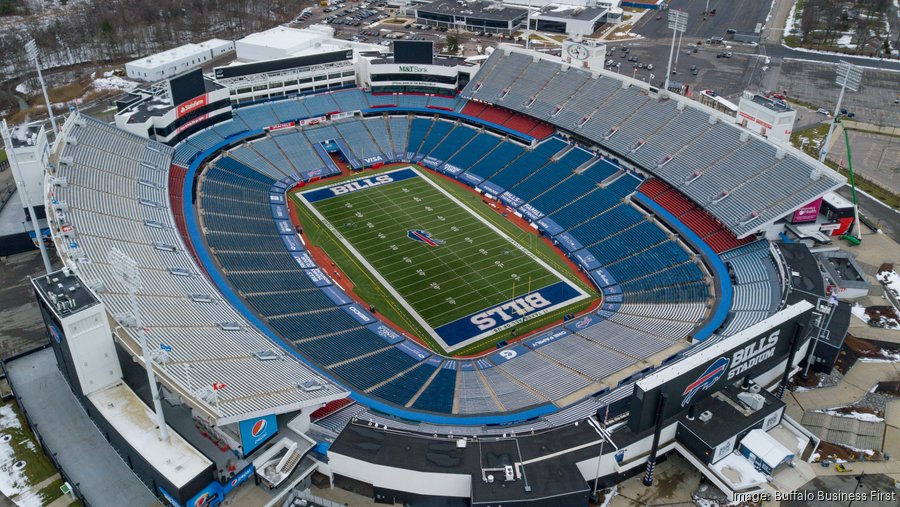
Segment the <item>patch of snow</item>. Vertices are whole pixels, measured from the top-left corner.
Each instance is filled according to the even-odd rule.
[[[860,59],[869,60],[875,62],[883,60],[883,58],[860,55],[846,55],[848,54],[832,51],[827,51],[797,47],[792,47],[782,43],[782,46],[786,49],[797,52],[812,53],[845,57],[849,56],[855,59]],[[869,69],[895,73],[900,72],[899,70],[893,68],[861,65],[857,64],[859,66],[864,69]],[[807,62],[821,64],[822,60],[810,60],[799,58],[787,57],[782,60],[786,61],[790,60]]]
[[[824,410],[818,411],[832,416],[856,419],[865,422],[883,422],[884,419],[874,414],[868,413],[862,413],[854,411],[848,414],[831,409],[829,410]]]
[[[900,296],[900,276],[895,271],[891,270],[892,271],[882,271],[876,274],[876,278],[887,288],[893,292],[895,296]]]
[[[25,80],[15,87],[15,91],[19,93],[25,94],[27,95],[31,93],[31,88],[29,85],[29,80]]]
[[[857,454],[864,454],[867,456],[873,456],[875,452],[873,450],[867,449],[862,449],[847,445],[842,446],[845,447],[850,450]]]
[[[751,462],[739,454],[733,452],[713,465],[712,468],[717,471],[720,476],[725,478],[737,490],[745,489],[760,485],[767,482],[765,475],[758,471]]]
[[[95,90],[119,90],[130,91],[137,87],[137,83],[112,75],[111,75],[106,77],[95,79],[92,85]]]
[[[611,503],[613,499],[617,494],[617,485],[609,489],[606,493],[604,502],[597,507],[608,507]]]
[[[851,314],[863,321],[865,323],[869,323],[869,316],[865,312],[865,308],[858,303],[855,303],[851,309]]]
[[[852,48],[856,46],[852,44],[852,39],[853,33],[844,34],[839,38],[837,39],[836,44],[838,47],[845,48]]]
[[[639,38],[643,38],[642,36],[636,33],[632,32],[620,32],[612,34],[613,37],[626,37],[638,39]]]
[[[800,28],[796,26],[795,21],[795,14],[798,18],[801,13],[796,12],[797,6],[797,0],[795,0],[788,14],[783,32],[783,36],[787,36],[791,35],[791,29]]]
[[[41,507],[41,500],[38,494],[29,494],[30,485],[23,469],[16,469],[13,465],[17,461],[13,448],[9,442],[0,442],[0,490],[6,496],[14,499],[16,504],[20,507]],[[0,409],[0,433],[7,429],[20,429],[21,425],[11,405],[3,405]]]

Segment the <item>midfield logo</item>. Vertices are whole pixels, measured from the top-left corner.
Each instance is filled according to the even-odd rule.
[[[411,239],[425,244],[432,247],[443,245],[444,241],[431,237],[431,235],[428,231],[422,230],[407,230],[407,237]]]

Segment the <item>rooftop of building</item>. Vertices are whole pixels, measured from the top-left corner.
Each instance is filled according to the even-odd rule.
[[[739,386],[729,384],[718,392],[696,403],[693,420],[688,417],[686,412],[679,420],[685,427],[708,444],[714,446],[729,439],[735,434],[752,426],[767,416],[783,407],[785,403],[763,388],[757,394],[763,397],[763,406],[756,411],[738,398],[741,393],[751,393]],[[709,419],[701,420],[701,415],[707,412],[711,415]]]
[[[63,317],[77,313],[98,304],[98,300],[90,289],[84,285],[80,278],[73,272],[67,268],[42,276],[32,278],[32,285],[50,308],[54,310],[58,317]]]
[[[473,0],[469,1],[457,0],[435,0],[434,2],[417,7],[418,12],[425,12],[449,15],[454,14],[481,19],[501,21],[510,21],[526,16],[527,9],[509,6],[500,3],[483,0]]]
[[[777,113],[781,113],[793,111],[793,108],[787,103],[781,100],[769,98],[759,94],[754,94],[750,100],[755,103]]]
[[[541,9],[538,13],[531,16],[536,19],[569,19],[589,21],[595,20],[605,15],[609,9],[602,7],[579,7],[567,5],[563,5],[549,4]]]
[[[18,149],[23,147],[34,146],[37,141],[42,125],[39,121],[38,123],[25,124],[17,125],[10,130],[10,137],[14,148]]]
[[[287,57],[311,55],[344,49],[353,49],[357,52],[369,51],[382,52],[386,50],[383,46],[340,39],[334,37],[334,29],[326,25],[313,25],[307,28],[293,28],[285,26],[278,26],[271,29],[251,34],[237,41],[238,48],[238,59],[234,64],[244,63],[257,60],[247,55],[240,46],[253,47],[255,51],[266,50],[271,51],[274,57]]]
[[[174,107],[170,98],[166,95],[153,95],[150,91],[144,90],[133,92],[144,95],[144,98],[128,106],[125,110],[119,113],[128,114],[128,123],[143,123],[148,119],[154,117],[163,116]],[[204,79],[205,92],[208,93],[223,88],[223,86],[208,79]]]
[[[200,43],[190,43],[158,53],[130,61],[127,65],[146,66],[157,66],[172,62],[217,48],[232,44],[232,42],[227,40],[214,38]]]
[[[434,55],[432,64],[435,65],[451,67],[456,66],[474,66],[474,64],[470,62],[465,58],[461,57],[438,55]],[[373,58],[371,62],[375,64],[394,64],[394,54],[390,54],[382,57]]]

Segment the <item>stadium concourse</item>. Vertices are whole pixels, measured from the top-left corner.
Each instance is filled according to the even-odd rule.
[[[446,438],[422,445],[457,445],[459,437],[504,439],[519,432],[571,432],[558,443],[585,450],[605,431],[577,423],[602,412],[605,420],[622,422],[641,407],[635,393],[648,394],[654,379],[680,368],[690,374],[711,354],[730,350],[780,325],[784,343],[810,308],[790,300],[791,269],[766,232],[775,221],[842,184],[844,179],[805,156],[744,131],[711,109],[627,78],[575,68],[544,55],[500,47],[459,95],[374,94],[355,88],[236,107],[232,117],[195,133],[173,148],[130,134],[76,112],[69,117],[56,144],[48,197],[59,250],[120,324],[119,341],[132,357],[141,353],[127,320],[128,299],[104,253],[114,247],[135,259],[145,282],[138,296],[151,343],[166,344],[165,360],[156,365],[161,382],[214,426],[261,414],[285,414],[316,407],[310,427],[346,485],[375,484],[373,495],[402,492],[394,480],[379,486],[374,477],[348,473],[374,444],[386,450],[390,439],[409,440],[383,430]],[[525,218],[589,275],[603,295],[601,308],[471,360],[438,354],[387,324],[343,292],[326,268],[315,264],[287,211],[286,193],[300,183],[343,175],[345,170],[374,170],[388,163],[414,164],[456,179]],[[565,480],[534,479],[542,495],[585,495],[584,478],[599,473],[609,485],[657,454],[646,445],[648,425],[635,423],[608,442],[648,448],[615,463],[594,460],[598,473],[558,458],[535,441],[522,442],[526,450],[497,449],[482,456],[523,455],[541,447],[532,470],[549,466]],[[410,484],[412,497],[435,495],[502,501],[468,456],[457,464],[447,448],[431,457],[432,465],[472,476],[466,486],[456,480],[432,493]],[[772,384],[803,357],[799,338],[777,356],[743,367],[762,384]],[[198,395],[198,386],[223,386],[211,396]],[[369,458],[382,466],[391,460],[385,455]],[[502,471],[509,464],[500,459],[493,467]],[[328,454],[331,441],[340,453]]]

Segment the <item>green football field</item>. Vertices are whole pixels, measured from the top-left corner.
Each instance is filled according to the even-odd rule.
[[[398,181],[379,181],[375,178],[390,180],[388,176],[373,176],[300,193],[301,201],[348,249],[353,257],[371,271],[416,321],[448,351],[482,339],[501,329],[505,322],[493,314],[497,325],[483,331],[474,329],[465,319],[484,311],[526,296],[545,288],[563,289],[566,294],[551,302],[554,310],[585,299],[590,296],[539,258],[474,212],[452,195],[417,172],[411,177],[409,168],[387,173],[409,178]],[[517,317],[515,304],[507,314]],[[519,307],[529,304],[519,299]]]

